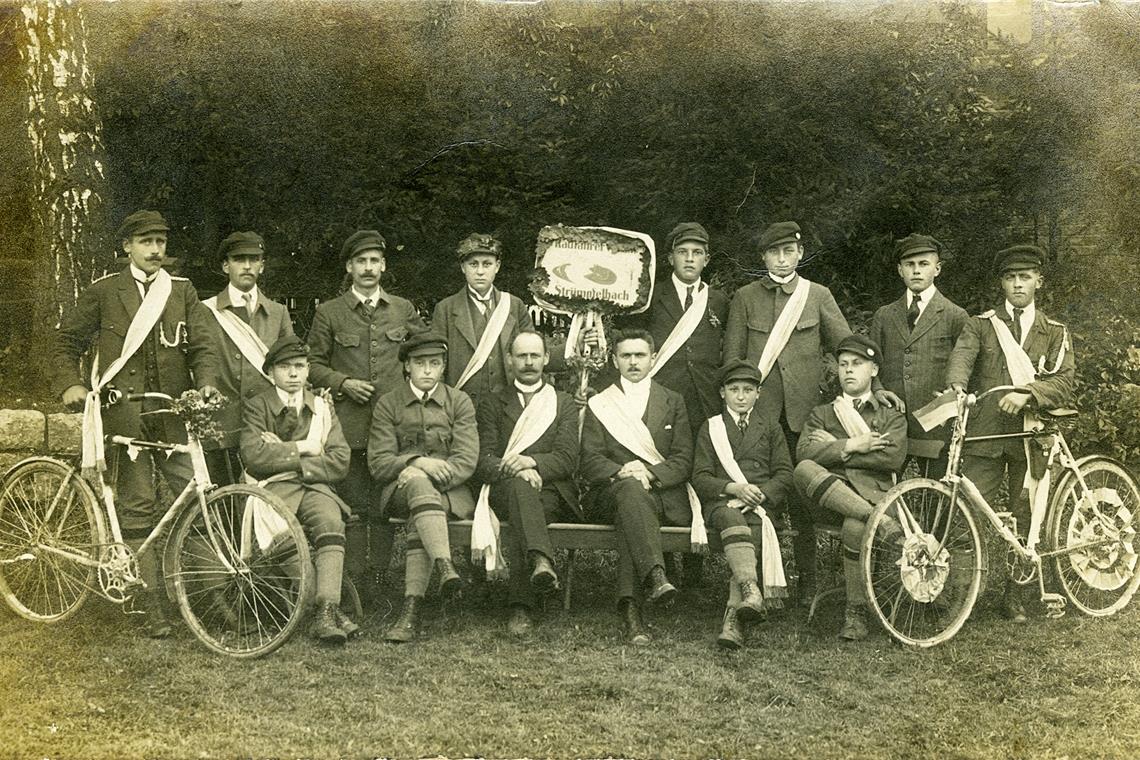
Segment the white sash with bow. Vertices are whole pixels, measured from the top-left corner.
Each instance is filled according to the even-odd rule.
[[[733,498],[728,501],[728,506],[739,509],[745,513],[754,512],[760,517],[762,526],[762,558],[761,579],[765,598],[786,596],[786,581],[778,537],[774,526],[763,507],[749,507],[739,498]],[[717,415],[708,419],[710,436],[720,464],[734,483],[744,484],[748,482],[733,454],[722,415]]]
[[[870,427],[860,413],[856,411],[851,400],[841,393],[833,402],[833,409],[840,423],[848,437],[852,438],[870,432]]]
[[[263,370],[264,363],[268,348],[263,342],[250,325],[240,318],[230,310],[219,308],[217,304],[217,297],[214,296],[203,302],[210,310],[225,333],[239,350],[243,357],[260,373],[268,380],[273,381]]]
[[[996,333],[1013,385],[1025,386],[1036,380],[1036,372],[1029,356],[1012,334],[1008,326],[995,313],[991,312],[988,318]],[[1031,508],[1030,525],[1028,530],[1027,547],[1032,549],[1039,543],[1041,526],[1044,518],[1050,486],[1050,474],[1047,469],[1040,479],[1033,476],[1030,452],[1030,438],[1022,441],[1027,463],[1023,484],[1029,493]],[[1026,409],[1023,414],[1023,431],[1039,430],[1043,425],[1035,413],[1031,410]],[[1064,349],[1063,344],[1057,365],[1059,366]]]
[[[705,315],[707,308],[710,288],[706,285],[696,293],[690,306],[684,313],[660,347],[657,353],[657,357],[654,365],[647,376],[652,378],[689,339]]]
[[[615,440],[639,458],[653,465],[661,463],[666,458],[657,450],[649,429],[641,419],[633,417],[627,412],[624,393],[614,384],[590,398],[588,404],[592,412]],[[699,498],[690,484],[686,481],[685,486],[692,517],[690,536],[691,549],[694,553],[707,551],[708,540],[703,520]]]
[[[503,457],[521,453],[541,438],[555,421],[557,414],[557,394],[553,386],[546,384],[531,399],[516,422],[508,439]],[[484,483],[480,488],[473,520],[471,539],[472,562],[483,560],[485,568],[492,578],[502,573],[506,566],[499,544],[500,524],[490,505],[491,484]]]
[[[508,318],[510,310],[510,294],[501,292],[499,301],[489,318],[485,329],[472,355],[455,385],[459,390],[483,367],[494,348],[500,336]]]
[[[767,379],[771,370],[787,343],[804,310],[810,288],[810,282],[799,275],[797,284],[787,303],[782,310],[762,351],[758,364],[762,378]]]
[[[104,434],[98,394],[118,373],[143,344],[159,320],[172,290],[171,276],[163,269],[159,269],[128,328],[120,354],[101,375],[99,371],[100,356],[96,354],[91,371],[90,381],[91,389],[86,395],[82,421],[82,454],[81,465],[84,472],[105,471]]]

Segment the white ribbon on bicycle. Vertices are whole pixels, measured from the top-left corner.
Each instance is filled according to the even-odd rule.
[[[1033,550],[1038,543],[1047,505],[1051,477],[1048,467],[1039,479],[1034,477],[1030,452],[1031,438],[1022,441],[1026,459],[1026,471],[1022,486],[1028,490],[1031,508],[1030,524],[1028,529],[1027,548]],[[1036,380],[1036,371],[1029,356],[1014,337],[1006,324],[991,311],[988,318],[995,330],[1013,385],[1025,386]],[[1044,426],[1036,413],[1027,408],[1023,414],[1023,431],[1040,430]],[[1059,365],[1065,349],[1063,343],[1057,365]],[[1015,499],[1012,493],[1009,499]]]
[[[128,328],[120,354],[103,373],[99,372],[100,357],[97,352],[92,365],[90,379],[90,389],[86,395],[82,421],[81,466],[84,473],[89,475],[96,471],[102,472],[106,470],[103,427],[99,393],[112,380],[144,343],[159,320],[172,290],[172,279],[165,269],[159,269]]]
[[[471,554],[473,563],[482,561],[486,570],[491,578],[502,574],[506,567],[500,547],[500,523],[490,506],[491,485],[485,482],[480,488],[473,520],[471,539]],[[542,437],[554,422],[557,414],[557,394],[553,386],[546,384],[531,399],[516,422],[508,439],[503,457],[520,454]]]
[[[771,520],[762,506],[749,506],[739,498],[732,498],[726,503],[729,507],[740,509],[743,513],[754,512],[761,520],[761,541],[762,556],[761,579],[765,598],[780,597],[787,597],[786,582],[778,536]],[[747,485],[748,481],[733,454],[722,414],[708,418],[710,437],[719,461],[726,473],[733,482]]]
[[[256,541],[259,548],[264,551],[270,546],[276,536],[288,531],[288,524],[286,520],[261,499],[251,496],[246,499],[246,508],[243,515],[241,550],[241,557],[247,558],[251,549],[250,540],[251,535]],[[317,444],[323,447],[331,428],[332,419],[328,401],[317,394],[314,398],[314,413],[305,441],[311,444]],[[259,481],[247,473],[244,477],[246,482],[264,488],[270,483],[286,481],[297,477],[295,472],[282,472]]]

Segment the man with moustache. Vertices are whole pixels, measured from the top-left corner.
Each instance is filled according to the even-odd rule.
[[[480,453],[476,476],[482,483],[475,519],[480,520],[479,508],[485,498],[498,516],[510,523],[510,537],[503,549],[510,566],[509,604],[511,608],[508,629],[513,635],[524,635],[532,629],[532,614],[539,596],[557,587],[553,547],[546,527],[549,523],[581,520],[581,513],[574,478],[578,460],[578,407],[570,396],[545,382],[542,374],[550,359],[543,335],[528,330],[515,335],[506,360],[514,378],[512,385],[484,398],[477,411]]]
[[[346,527],[345,568],[368,604],[376,598],[391,551],[393,532],[377,509],[378,493],[369,474],[367,452],[373,405],[384,394],[404,384],[402,363],[398,356],[399,346],[410,334],[427,328],[411,302],[385,291],[380,280],[386,269],[386,240],[376,230],[359,230],[348,237],[342,246],[340,258],[353,283],[345,293],[317,307],[309,336],[312,386],[328,388],[333,395],[336,413],[351,451],[348,475],[338,485],[338,491],[353,511]]]
[[[273,384],[263,369],[267,350],[279,340],[294,334],[291,319],[285,306],[271,299],[260,290],[258,282],[265,265],[265,247],[263,239],[255,232],[233,232],[221,242],[218,251],[221,267],[229,281],[225,289],[203,302],[215,320],[214,338],[218,347],[219,365],[218,389],[227,400],[215,416],[223,435],[222,441],[204,443],[207,461],[213,481],[220,485],[237,482],[242,471],[238,448],[242,424],[242,405],[244,401],[269,389]]]
[[[86,469],[105,469],[103,436],[120,435],[185,444],[186,432],[182,421],[170,414],[142,415],[166,407],[159,402],[122,400],[102,411],[99,394],[112,388],[126,394],[160,392],[175,397],[196,386],[206,398],[216,394],[218,363],[210,318],[188,279],[169,275],[161,266],[166,259],[168,224],[158,211],[142,210],[127,216],[116,234],[130,262],[121,272],[102,278],[81,292],[75,307],[63,317],[50,350],[54,370],[53,387],[68,408],[84,410],[82,466]],[[119,519],[125,544],[136,552],[162,515],[156,494],[155,470],[161,470],[172,491],[180,493],[194,472],[188,455],[153,456],[144,448],[134,458],[115,446],[111,470]],[[172,631],[162,606],[164,594],[156,553],[151,551],[139,557],[139,573],[147,588],[143,595],[146,633],[153,638],[165,638]],[[92,345],[96,349],[89,386],[80,374],[80,360]]]

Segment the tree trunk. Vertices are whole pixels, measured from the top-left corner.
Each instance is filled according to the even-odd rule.
[[[36,216],[36,259],[40,264],[36,328],[40,337],[55,326],[64,310],[75,304],[79,291],[114,264],[114,254],[100,233],[102,225],[91,225],[99,218],[104,184],[102,126],[95,110],[93,77],[88,67],[86,31],[82,7],[74,0],[24,0],[21,8],[24,22],[23,58],[28,114],[27,129],[33,162],[33,206]]]

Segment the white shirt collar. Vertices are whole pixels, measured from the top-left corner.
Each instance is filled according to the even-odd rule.
[[[920,314],[924,311],[931,301],[937,290],[936,286],[933,283],[918,294],[920,296],[919,307]],[[914,292],[908,289],[907,292],[907,307],[909,308],[915,296]]]
[[[538,391],[543,387],[544,383],[543,379],[541,377],[538,381],[532,385],[525,384],[516,379],[514,381],[515,388],[520,392],[525,393],[534,393]]]
[[[351,291],[360,302],[365,303],[371,299],[373,306],[377,305],[381,290],[378,288],[371,296],[367,296],[360,291],[355,286],[351,286]]]
[[[1034,322],[1036,313],[1035,302],[1030,302],[1023,310],[1020,321],[1021,331],[1021,339],[1020,343],[1023,347],[1027,336]],[[1006,299],[1005,308],[1008,316],[1012,321],[1014,314],[1014,306]]]
[[[245,302],[244,299],[245,293],[231,284],[227,285],[229,299],[232,305],[237,306],[244,306]],[[252,312],[256,310],[258,304],[259,296],[258,288],[255,284],[252,289],[248,292],[251,297],[249,306],[250,316],[252,316]]]
[[[844,391],[842,395],[848,400],[852,402],[858,400],[865,406],[872,396],[872,392],[869,388],[867,392],[859,396],[851,396]]]
[[[634,383],[623,377],[618,377],[621,387],[628,401],[629,410],[634,418],[639,419],[644,415],[652,382],[650,378]]]
[[[489,305],[493,298],[494,294],[494,286],[492,285],[488,290],[486,295],[482,296],[470,286],[467,286],[468,295],[472,299]]]
[[[291,394],[278,387],[274,387],[278,396],[285,406],[300,411],[304,401],[304,391],[299,391],[294,394]]]
[[[731,409],[726,407],[726,410],[730,416],[733,421],[739,426],[741,415]],[[750,422],[750,414],[754,409],[754,405],[753,408],[745,412],[745,416],[747,416]]]
[[[409,386],[413,394],[421,401],[423,401],[431,397],[439,386],[439,382],[428,391],[422,391],[409,381]]]
[[[677,293],[679,301],[684,306],[689,287],[693,287],[693,297],[695,298],[697,293],[703,288],[703,283],[700,278],[694,283],[685,283],[677,277],[675,272],[670,275]]]
[[[157,272],[153,275],[149,275],[138,267],[132,262],[129,265],[129,269],[133,278],[139,283],[152,282],[155,276],[157,276]]]
[[[789,275],[785,277],[780,277],[776,275],[769,271],[768,276],[775,282],[781,284],[788,284],[796,277],[798,273],[794,271]]]

